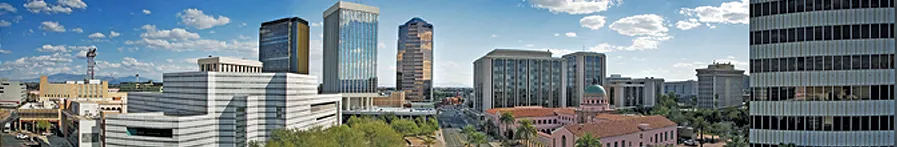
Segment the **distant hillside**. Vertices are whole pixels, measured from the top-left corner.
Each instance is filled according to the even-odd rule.
[[[86,76],[87,75],[81,74],[71,74],[61,73],[59,74],[49,75],[47,79],[51,82],[55,82],[76,81],[83,80]],[[118,84],[122,82],[134,82],[137,78],[134,76],[121,77],[99,76],[94,77],[96,78],[103,81],[108,81],[110,85],[111,84]],[[152,79],[144,77],[140,77],[139,81],[144,82],[149,81],[147,80],[152,80],[156,82],[159,82],[159,80]],[[21,81],[28,82],[39,82],[41,78],[37,77],[39,78],[27,79]]]

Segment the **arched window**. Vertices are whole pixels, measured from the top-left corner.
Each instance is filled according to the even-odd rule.
[[[566,141],[566,136],[564,136],[562,135],[561,139],[562,141],[561,142],[563,147],[564,147],[568,146],[566,144],[567,139]]]

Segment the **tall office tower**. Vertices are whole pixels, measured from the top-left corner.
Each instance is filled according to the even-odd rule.
[[[422,101],[427,102],[432,100],[431,89],[432,91],[432,78],[433,68],[432,64],[433,54],[433,26],[420,18],[415,17],[404,24],[399,26],[399,30],[397,47],[396,78],[396,88],[399,90],[409,90],[406,94],[406,99],[410,101]]]
[[[377,62],[377,36],[379,8],[350,2],[339,1],[323,13],[324,17],[324,51],[323,63],[324,93],[372,93],[376,92],[377,82],[377,76],[376,72]]]
[[[799,146],[844,147],[895,147],[895,105],[894,94],[895,73],[894,69],[895,31],[895,1],[891,0],[780,0],[776,1],[764,0],[750,0],[750,64],[752,96],[750,106],[751,127],[749,132],[751,146],[774,147],[781,143]]]
[[[474,110],[481,112],[494,108],[499,108],[523,106],[564,107],[566,102],[564,85],[563,66],[563,59],[552,57],[552,53],[545,51],[495,49],[474,62]]]
[[[698,87],[697,107],[708,109],[718,109],[738,106],[742,106],[743,94],[744,70],[736,70],[733,64],[715,63],[707,66],[709,68],[696,69],[698,80]]]
[[[298,17],[290,17],[262,23],[259,29],[259,60],[265,65],[261,68],[263,72],[286,72],[302,74],[309,74],[309,29],[308,22]]]
[[[696,99],[698,94],[698,81],[692,80],[685,81],[680,81],[664,82],[664,94],[668,94],[671,93],[675,95],[678,99],[676,99],[677,102],[691,104],[693,98]]]
[[[565,61],[566,66],[565,70],[566,78],[565,76],[566,83],[565,87],[567,92],[566,95],[567,99],[566,102],[566,106],[573,107],[579,107],[581,100],[578,99],[582,97],[584,88],[593,85],[593,83],[597,83],[599,85],[605,85],[606,69],[606,57],[604,53],[584,52],[577,52],[575,53],[567,54],[562,57]]]
[[[653,107],[657,102],[664,92],[664,79],[660,78],[649,77],[636,79],[633,79],[629,77],[623,77],[617,74],[612,74],[608,79],[606,87],[610,104],[617,109],[628,109],[642,107]]]

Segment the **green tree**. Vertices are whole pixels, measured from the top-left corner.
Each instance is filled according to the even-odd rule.
[[[376,147],[388,147],[403,146],[406,144],[403,140],[402,135],[394,130],[391,126],[387,124],[383,121],[376,120],[374,119],[366,118],[364,123],[358,123],[350,127],[358,130],[363,133],[363,138],[367,138],[367,146]]]
[[[51,129],[51,123],[50,125],[49,121],[45,120],[40,120],[42,121],[38,121],[37,126],[40,129],[44,130],[45,132],[49,132],[50,127]]]
[[[512,125],[515,123],[515,119],[512,112],[505,112],[500,114],[500,118],[499,119],[502,124],[505,125],[505,132],[502,132],[503,136],[505,136],[505,139],[511,139],[511,133],[509,133],[511,128],[510,129],[510,125]],[[501,130],[500,128],[499,130]]]
[[[701,116],[699,116],[693,121],[692,126],[692,127],[699,130],[699,137],[701,141],[699,141],[701,146],[702,147],[705,141],[703,141],[704,133],[707,127],[708,127],[708,122]]]
[[[461,130],[462,134],[468,134],[472,133],[477,132],[475,128],[474,127],[470,125],[467,125],[461,128],[463,129]]]
[[[744,147],[749,146],[748,140],[742,136],[734,136],[723,146],[726,147]]]
[[[532,121],[527,119],[524,119],[519,122],[520,124],[517,128],[517,133],[516,135],[518,139],[521,139],[527,142],[532,142],[531,138],[532,139],[536,137],[538,129],[534,126]]]
[[[601,143],[599,138],[595,137],[593,137],[590,133],[586,133],[585,135],[579,138],[575,141],[575,147],[602,147],[602,143]]]
[[[267,141],[266,146],[273,147],[281,147],[304,146],[314,146],[329,147],[333,147],[337,146],[334,141],[332,141],[330,137],[326,136],[325,131],[320,127],[315,127],[306,130],[290,129],[283,129],[275,130],[272,134],[272,138]]]
[[[350,147],[363,146],[365,145],[364,134],[357,130],[351,128],[345,125],[335,126],[327,129],[327,136],[335,142],[338,147]]]
[[[468,141],[468,144],[471,145],[478,147],[481,145],[486,143],[487,142],[486,137],[487,137],[486,134],[485,134],[481,132],[475,132],[471,134]]]
[[[391,126],[394,130],[404,135],[405,136],[412,136],[417,134],[421,128],[420,129],[416,123],[408,119],[397,119],[392,121]]]

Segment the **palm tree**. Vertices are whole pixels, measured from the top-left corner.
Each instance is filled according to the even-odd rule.
[[[601,143],[599,138],[595,137],[593,137],[590,133],[586,133],[586,134],[575,141],[575,147],[602,147],[602,143]]]
[[[501,115],[499,119],[501,123],[505,125],[505,132],[502,132],[503,136],[505,136],[505,140],[510,139],[511,136],[512,135],[506,132],[510,131],[510,125],[514,125],[513,124],[515,121],[515,119],[512,112],[503,112],[505,113],[501,113]],[[499,130],[501,130],[500,128]]]
[[[478,147],[482,144],[485,144],[486,142],[486,136],[484,133],[478,132],[474,132],[476,133],[472,133],[469,138],[470,138],[468,145],[474,145],[477,147]]]
[[[526,141],[527,142],[531,142],[532,138],[536,137],[538,129],[534,126],[532,121],[527,119],[525,119],[520,121],[520,125],[517,128],[516,136],[520,139],[522,139]]]
[[[691,126],[699,130],[699,137],[701,141],[699,141],[701,147],[703,147],[704,142],[703,140],[705,129],[707,128],[708,124],[708,123],[702,116],[698,116],[694,121],[692,124],[694,126]]]

